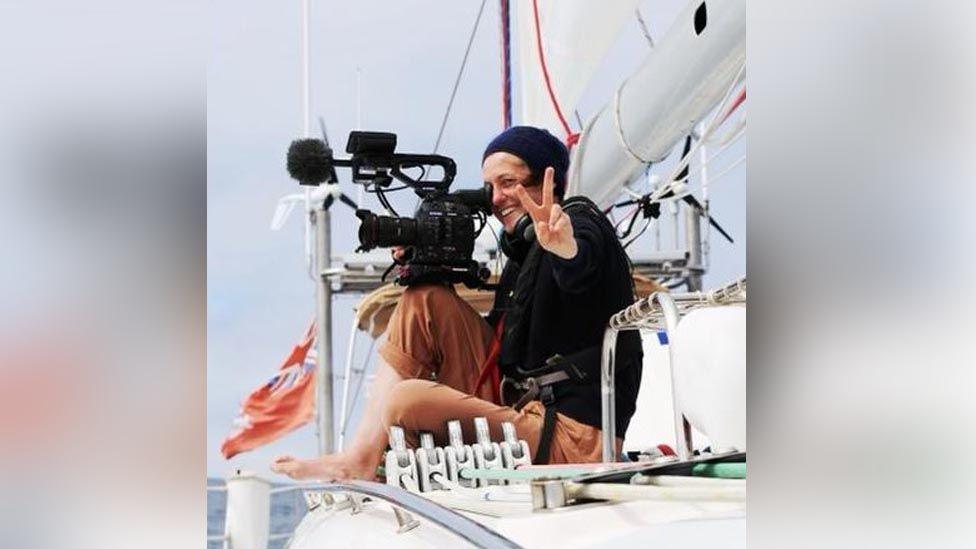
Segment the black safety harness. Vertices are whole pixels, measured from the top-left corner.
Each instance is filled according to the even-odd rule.
[[[571,360],[557,354],[547,360],[544,367],[531,370],[517,369],[524,378],[517,380],[506,376],[501,380],[503,404],[512,406],[518,412],[531,401],[538,400],[544,405],[545,412],[539,444],[533,462],[535,464],[545,464],[549,462],[549,455],[555,426],[557,409],[554,389],[557,384],[566,383],[588,383],[588,375]]]

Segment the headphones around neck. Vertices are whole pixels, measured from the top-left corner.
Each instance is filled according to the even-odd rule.
[[[503,228],[501,238],[499,239],[501,250],[507,257],[519,260],[523,258],[536,239],[534,224],[529,214],[523,214],[517,221],[512,233],[507,233]]]

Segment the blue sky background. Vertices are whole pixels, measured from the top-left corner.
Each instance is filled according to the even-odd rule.
[[[306,426],[269,446],[224,461],[219,452],[220,441],[230,432],[241,399],[273,374],[314,313],[314,286],[305,271],[302,243],[302,222],[297,212],[279,233],[268,229],[278,197],[300,190],[284,169],[285,152],[291,140],[301,135],[301,2],[214,1],[207,80],[207,287],[208,364],[207,369],[207,475],[222,476],[238,466],[271,475],[266,466],[277,453],[313,456],[317,445],[312,425]],[[355,2],[313,2],[311,29],[311,112],[313,117],[324,116],[335,148],[343,149],[349,131],[356,128],[356,70],[362,71],[362,129],[396,132],[400,151],[429,152],[432,148],[480,1],[363,1]],[[490,0],[487,5],[439,152],[457,160],[458,172],[453,188],[473,188],[480,185],[480,156],[486,142],[501,129],[498,4]],[[743,163],[711,188],[712,213],[737,240],[732,246],[713,233],[711,267],[705,281],[708,288],[746,273],[746,169]],[[579,104],[584,121],[611,97],[615,86],[639,65],[649,49],[635,18],[629,21]],[[343,366],[353,307],[362,296],[349,294],[336,297],[334,328],[335,369]],[[685,3],[673,0],[644,0],[639,6],[654,38],[660,38]],[[358,222],[348,208],[333,209],[333,253],[350,253],[355,247]],[[714,174],[746,152],[743,138],[711,169]],[[356,194],[346,171],[339,174],[346,194]],[[666,175],[675,154],[653,170]],[[402,192],[394,204],[413,204],[413,196]],[[359,357],[365,352],[366,342],[360,337]]]

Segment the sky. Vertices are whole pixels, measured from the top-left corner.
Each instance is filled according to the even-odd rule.
[[[240,467],[272,477],[267,465],[276,454],[315,455],[315,431],[310,424],[269,445],[225,461],[219,452],[220,442],[231,430],[241,399],[271,376],[303,332],[314,312],[314,285],[305,270],[301,216],[296,212],[280,231],[270,231],[270,221],[278,198],[301,190],[285,171],[285,154],[290,141],[301,136],[301,2],[213,2],[207,78],[207,475],[219,478]],[[431,152],[480,1],[356,1],[311,2],[311,110],[315,132],[319,115],[326,121],[332,145],[339,151],[361,116],[361,129],[396,132],[399,152]],[[456,160],[459,169],[453,188],[480,187],[480,155],[486,143],[501,129],[498,2],[487,2],[439,152]],[[712,213],[736,239],[734,246],[712,234],[710,269],[705,278],[706,289],[746,274],[746,171],[744,162],[710,189]],[[649,49],[635,17],[628,22],[577,107],[584,122],[611,97],[616,85],[640,64]],[[344,294],[335,299],[333,327],[335,370],[343,368],[353,308],[362,295]],[[661,37],[685,2],[670,0],[644,0],[639,7],[653,37]],[[358,223],[350,209],[333,208],[333,254],[351,253],[358,244],[355,233]],[[743,138],[711,169],[716,171],[746,153]],[[347,172],[338,173],[345,193],[356,195]],[[676,154],[653,168],[653,173],[667,174]],[[413,195],[400,192],[393,204],[412,205]],[[357,71],[360,76],[361,111],[357,112]],[[362,357],[368,344],[361,336],[356,356]]]

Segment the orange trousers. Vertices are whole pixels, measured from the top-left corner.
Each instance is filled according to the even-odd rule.
[[[519,411],[490,402],[490,387],[484,386],[479,394],[474,394],[480,368],[487,354],[493,334],[489,324],[447,285],[426,285],[407,288],[390,319],[386,341],[379,350],[381,356],[404,380],[395,385],[384,407],[383,421],[386,431],[392,424],[404,427],[408,445],[418,446],[419,431],[431,431],[438,445],[448,444],[447,421],[460,419],[466,444],[475,442],[473,418],[481,416],[488,419],[492,440],[502,441],[501,422],[513,422],[520,439],[527,441],[533,457],[538,448],[545,410],[540,401],[532,401]],[[557,413],[550,453],[549,463],[570,463],[599,462],[602,457],[601,430]]]

